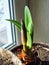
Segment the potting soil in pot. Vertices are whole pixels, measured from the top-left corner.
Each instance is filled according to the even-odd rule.
[[[22,53],[22,47],[20,46],[18,47],[11,52],[15,52],[13,53],[18,56],[21,61],[22,61],[23,65],[49,65],[49,51],[48,51],[41,46],[36,46],[34,52],[33,60],[30,60],[27,56],[26,54],[25,59],[23,58],[24,59],[20,58],[24,55],[20,53]]]

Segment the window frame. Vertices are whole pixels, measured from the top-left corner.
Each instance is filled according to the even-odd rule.
[[[15,25],[11,23],[9,24],[11,24],[11,28],[12,40],[13,43],[3,45],[2,48],[5,48],[10,50],[10,49],[16,45],[17,45],[16,38],[16,32]],[[14,12],[15,14],[14,9],[14,0],[8,0],[9,6],[10,18],[11,19],[15,19],[15,17]]]

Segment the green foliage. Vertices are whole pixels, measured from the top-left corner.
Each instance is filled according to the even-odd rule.
[[[24,12],[25,18],[25,26],[27,30],[29,33],[30,34],[32,34],[34,26],[33,23],[30,11],[28,7],[26,5],[25,8]]]
[[[31,15],[29,8],[26,6],[25,7],[24,13],[25,17],[25,25],[27,32],[27,45],[29,48],[30,50],[32,48],[33,38],[34,27]]]
[[[32,48],[33,39],[34,27],[31,15],[31,14],[29,9],[26,5],[24,11],[24,15],[25,21],[24,19],[26,31],[27,40],[25,44],[27,46],[28,46],[29,49],[33,49]],[[8,19],[6,19],[12,23],[14,23],[21,32],[21,23],[17,21]]]
[[[32,41],[31,36],[27,31],[27,46],[30,48],[28,49],[32,49]]]
[[[16,26],[21,32],[21,23],[15,20],[5,19],[8,21],[14,24],[15,26],[16,24]]]

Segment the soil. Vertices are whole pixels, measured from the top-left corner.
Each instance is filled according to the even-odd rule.
[[[23,65],[49,65],[49,50],[46,50],[48,49],[40,45],[35,45],[34,47],[33,45],[32,52],[33,53],[32,56],[33,59],[32,60],[26,55],[22,49],[22,46],[19,46],[11,51],[14,53],[17,57],[18,55],[18,58],[22,61]]]

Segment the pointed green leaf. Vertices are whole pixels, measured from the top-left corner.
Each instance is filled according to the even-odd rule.
[[[26,6],[25,7],[25,12],[24,10],[25,20],[25,26],[27,30],[29,33],[29,34],[33,34],[32,33],[34,29],[34,27],[31,15],[29,8]]]
[[[5,19],[8,21],[14,24],[14,26],[15,24],[17,28],[21,31],[21,23],[17,21],[8,19]]]
[[[25,20],[25,25],[27,32],[27,45],[31,50],[32,47],[33,39],[34,27],[31,15],[29,8],[26,6],[25,7],[25,12],[24,10]]]

